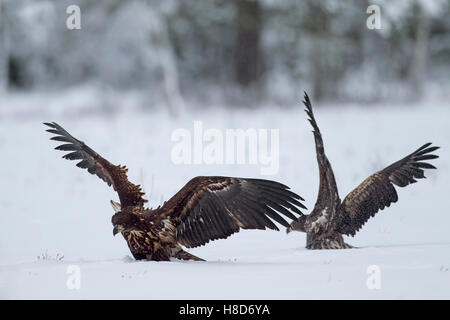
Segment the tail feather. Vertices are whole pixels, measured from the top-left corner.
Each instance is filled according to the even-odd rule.
[[[182,260],[186,260],[203,261],[207,261],[205,260],[200,258],[187,252],[183,250],[179,250],[174,256],[176,258]]]

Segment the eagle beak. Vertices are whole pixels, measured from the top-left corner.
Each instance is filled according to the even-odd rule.
[[[291,225],[286,229],[286,234],[289,234],[292,230],[293,232],[293,229]]]
[[[122,226],[118,225],[116,225],[115,227],[114,225],[113,232],[113,236],[114,236],[118,233],[123,231],[124,228]]]

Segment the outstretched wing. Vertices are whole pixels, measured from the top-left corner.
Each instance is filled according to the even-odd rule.
[[[135,185],[129,182],[127,176],[128,169],[124,166],[117,166],[112,164],[102,157],[89,147],[69,134],[66,130],[54,122],[51,123],[43,123],[52,129],[45,130],[56,135],[50,139],[66,143],[54,148],[57,150],[71,152],[62,157],[69,160],[82,160],[75,165],[81,168],[87,169],[89,173],[96,175],[110,186],[112,185],[114,189],[118,193],[122,208],[129,206],[143,205],[147,201],[142,196],[144,195],[139,185]]]
[[[438,158],[438,156],[430,153],[440,148],[435,146],[430,146],[432,143],[427,143],[409,155],[367,178],[345,198],[340,207],[335,221],[336,225],[335,230],[341,233],[354,236],[357,231],[364,225],[369,218],[374,216],[378,211],[390,206],[391,203],[395,203],[398,199],[394,184],[400,187],[404,187],[415,182],[419,179],[425,178],[423,169],[436,169],[433,165],[422,161]]]
[[[176,228],[177,241],[187,247],[194,247],[203,245],[211,240],[226,238],[240,229],[268,229],[279,230],[270,218],[284,226],[288,227],[288,222],[282,218],[280,213],[290,219],[296,219],[294,213],[301,214],[299,208],[306,208],[300,202],[303,198],[290,191],[288,187],[277,182],[267,180],[224,177],[197,177],[190,180],[180,191],[164,204],[161,209],[162,219],[169,218]]]
[[[305,91],[303,102],[306,108],[305,112],[307,113],[310,122],[313,128],[314,140],[315,138],[316,153],[320,177],[320,184],[317,198],[313,214],[317,213],[319,215],[333,213],[340,203],[337,186],[335,180],[334,174],[330,163],[325,154],[323,142],[320,130],[315,119],[311,103],[309,98]]]

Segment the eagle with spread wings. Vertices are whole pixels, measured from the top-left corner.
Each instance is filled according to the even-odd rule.
[[[338,249],[351,248],[343,239],[343,235],[354,236],[359,229],[372,217],[378,212],[398,201],[398,196],[394,186],[403,187],[416,182],[424,177],[424,169],[436,169],[434,166],[424,161],[438,158],[438,156],[430,153],[440,148],[427,143],[402,159],[375,173],[366,179],[355,189],[347,195],[343,201],[340,200],[333,171],[324,151],[322,136],[314,116],[311,103],[306,92],[303,103],[306,107],[306,112],[312,125],[320,176],[318,196],[313,211],[308,215],[302,215],[287,228],[287,233],[294,231],[306,232],[307,236],[306,249]]]
[[[110,201],[116,213],[112,216],[113,236],[120,232],[126,241],[134,258],[140,260],[169,261],[171,257],[186,260],[204,260],[185,251],[182,246],[189,248],[201,246],[213,240],[226,238],[242,229],[266,229],[279,230],[274,221],[286,227],[290,225],[281,215],[293,220],[302,214],[299,208],[307,209],[302,203],[303,199],[281,183],[269,180],[214,176],[206,177],[199,176],[192,179],[177,193],[160,207],[153,209],[145,208],[144,205],[147,201],[139,185],[135,185],[128,181],[126,167],[112,164],[84,143],[71,135],[57,123],[43,123],[50,128],[46,130],[55,135],[51,139],[64,143],[54,149],[69,152],[62,157],[69,160],[80,160],[76,165],[99,177],[118,193],[120,203]]]

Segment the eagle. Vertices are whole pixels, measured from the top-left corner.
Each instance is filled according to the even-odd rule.
[[[375,173],[367,178],[357,187],[347,195],[343,201],[340,200],[332,168],[325,154],[322,136],[314,116],[310,100],[305,91],[303,103],[306,107],[305,111],[313,128],[318,166],[320,177],[320,183],[317,200],[313,209],[309,215],[302,215],[287,228],[287,233],[294,231],[306,232],[307,236],[306,249],[344,249],[353,247],[343,241],[343,235],[354,236],[366,222],[378,212],[398,201],[398,196],[394,186],[403,187],[416,182],[424,177],[424,169],[436,169],[434,166],[424,161],[438,158],[438,156],[430,153],[440,148],[427,143],[402,159]]]
[[[282,216],[296,221],[298,215],[302,214],[300,208],[307,209],[302,203],[303,198],[293,192],[285,185],[271,180],[216,176],[198,176],[192,179],[177,193],[162,205],[154,209],[144,207],[146,200],[140,186],[130,182],[127,177],[127,167],[119,165],[114,165],[105,159],[84,143],[71,135],[62,127],[56,123],[43,123],[51,129],[45,130],[55,135],[49,139],[64,143],[54,148],[67,153],[62,157],[69,160],[80,160],[76,165],[99,177],[117,192],[120,202],[110,201],[116,213],[112,216],[113,236],[120,232],[124,238],[134,258],[138,260],[168,261],[172,258],[201,261],[204,260],[187,252],[181,247],[192,248],[204,245],[213,240],[226,238],[242,229],[270,229],[280,231],[274,221],[286,227],[290,225]]]

